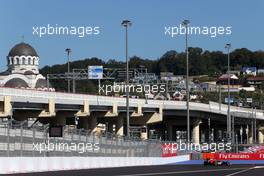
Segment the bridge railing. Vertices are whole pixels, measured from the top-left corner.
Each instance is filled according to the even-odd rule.
[[[20,101],[31,101],[35,102],[48,103],[48,100],[51,98],[55,99],[56,103],[71,104],[77,104],[82,105],[84,100],[88,100],[90,105],[99,105],[112,106],[114,102],[119,106],[125,106],[125,98],[119,97],[103,96],[84,94],[77,94],[58,92],[54,92],[23,89],[12,88],[0,87],[0,97],[6,96],[10,96],[14,99]],[[134,99],[130,98],[130,107],[137,107],[139,103],[143,107],[154,108],[158,108],[161,104],[164,110],[182,109],[186,109],[186,102],[182,101],[155,100],[147,100],[147,104],[145,99]],[[227,114],[227,105],[223,104],[219,107],[219,103],[213,102],[209,102],[209,104],[190,102],[190,110],[196,110],[200,111],[211,112],[221,114]],[[252,110],[250,108],[246,108],[231,106],[231,112],[236,116],[240,117],[242,113],[248,114],[252,114]],[[264,115],[262,110],[256,110],[256,119],[264,119]],[[249,118],[246,114],[245,118]]]
[[[245,108],[241,107],[231,106],[230,111],[232,116],[246,118],[252,118],[253,116],[257,118],[255,119],[264,119],[264,114],[263,110],[255,109],[257,110],[250,108]],[[219,105],[219,103],[213,102],[209,102],[210,108],[212,112],[219,112],[223,114],[227,114],[228,106],[224,104]]]

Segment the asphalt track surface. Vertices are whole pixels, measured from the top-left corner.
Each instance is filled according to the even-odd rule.
[[[41,176],[153,176],[211,176],[264,176],[264,165],[260,166],[261,165],[242,165],[220,166],[214,166],[192,165],[161,165],[159,166],[148,166],[130,167],[110,168],[92,169],[82,170],[78,170],[60,171],[35,173],[19,174],[10,174],[10,176],[36,176],[34,175]]]

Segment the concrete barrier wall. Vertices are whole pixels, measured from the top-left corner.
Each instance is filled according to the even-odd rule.
[[[184,156],[170,157],[166,158],[158,157],[0,157],[0,174],[22,173],[33,172],[49,171],[68,170],[75,170],[95,168],[103,168],[116,167],[133,166],[156,165],[170,164],[189,160],[189,155],[182,155]]]
[[[62,170],[77,170],[81,169],[102,168],[113,167],[136,166],[158,165],[174,163],[185,161],[189,160],[189,155],[182,155],[184,156],[170,157],[166,158],[158,157],[0,157],[0,174],[22,173],[31,172],[51,171]]]

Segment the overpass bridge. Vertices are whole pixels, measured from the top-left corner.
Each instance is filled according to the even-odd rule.
[[[38,118],[40,122],[45,123],[65,125],[73,122],[74,120],[66,120],[78,117],[78,127],[94,131],[99,123],[106,124],[108,132],[114,132],[118,135],[123,135],[125,132],[124,126],[125,122],[126,102],[125,98],[118,97],[102,96],[83,94],[77,94],[57,92],[41,91],[26,89],[21,89],[0,87],[0,118],[13,118],[17,120],[24,120],[30,118]],[[186,102],[182,101],[154,100],[136,99],[131,98],[130,101],[131,126],[143,126],[148,129],[141,131],[141,138],[148,138],[150,130],[155,131],[161,138],[169,140],[175,140],[178,138],[176,132],[182,131],[186,131]],[[223,138],[225,132],[226,126],[227,106],[223,104],[219,107],[219,103],[211,102],[209,104],[190,102],[190,113],[192,129],[192,142],[197,143],[211,139],[215,140]],[[233,117],[235,133],[242,129],[242,134],[240,134],[242,139],[248,138],[247,143],[253,142],[254,133],[257,134],[259,143],[263,143],[264,115],[261,110],[252,111],[252,109],[231,106],[231,116]],[[257,124],[257,129],[253,130],[253,123]],[[250,130],[254,132],[249,133]]]

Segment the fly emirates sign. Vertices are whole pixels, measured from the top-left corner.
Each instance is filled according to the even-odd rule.
[[[264,160],[264,153],[215,153],[214,156],[215,159],[220,160]]]

